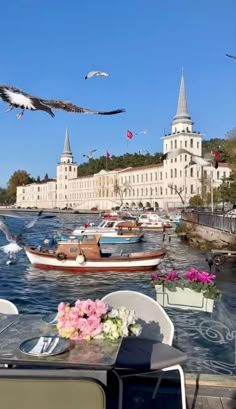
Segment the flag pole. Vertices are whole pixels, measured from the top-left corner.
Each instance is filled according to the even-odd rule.
[[[106,156],[106,172],[107,170],[107,154]]]
[[[126,150],[128,154],[128,138],[126,138]]]

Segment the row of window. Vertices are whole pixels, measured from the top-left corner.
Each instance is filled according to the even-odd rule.
[[[180,142],[178,147],[177,139],[173,140],[170,141],[170,150],[176,149],[179,148],[195,148],[193,138],[190,138],[190,140],[185,140],[184,142],[184,146],[183,147],[183,142],[182,140],[178,141]],[[165,152],[168,152],[168,148],[169,146],[167,142],[165,145]],[[196,148],[199,149],[200,145],[200,141],[197,141],[196,144]]]

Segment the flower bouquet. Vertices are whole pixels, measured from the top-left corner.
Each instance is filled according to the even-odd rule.
[[[114,340],[123,337],[134,335],[138,336],[141,332],[141,325],[135,322],[135,314],[133,310],[129,310],[124,307],[115,308],[111,308],[101,300],[97,300],[93,301],[88,299],[86,300],[77,300],[73,305],[61,302],[58,306],[57,323],[57,328],[61,337],[77,341],[78,340],[105,339]]]
[[[156,290],[157,300],[161,305],[185,309],[196,309],[210,312],[213,310],[214,300],[221,297],[222,294],[220,289],[216,287],[215,281],[216,275],[208,273],[204,271],[199,271],[193,268],[192,268],[181,277],[173,270],[167,274],[159,273],[153,273],[151,276],[152,283]]]

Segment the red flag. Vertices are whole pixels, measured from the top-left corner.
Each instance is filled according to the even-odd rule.
[[[106,152],[106,158],[109,159],[110,157],[110,153],[108,152]]]
[[[132,139],[133,137],[133,133],[129,130],[127,130],[127,138]]]

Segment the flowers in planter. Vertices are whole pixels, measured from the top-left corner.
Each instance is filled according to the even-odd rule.
[[[97,300],[93,301],[88,299],[86,300],[77,300],[73,305],[61,302],[58,306],[57,323],[57,328],[60,336],[66,338],[76,341],[86,339],[86,340],[97,339],[107,339],[114,340],[118,338],[133,335],[138,336],[141,332],[141,325],[136,322],[134,310],[129,310],[125,307],[111,308],[101,300]]]
[[[221,290],[216,287],[215,281],[216,275],[208,273],[204,271],[199,271],[191,267],[191,269],[181,277],[172,269],[168,274],[158,273],[151,273],[151,280],[153,285],[162,285],[170,291],[176,291],[176,288],[179,287],[183,289],[186,288],[192,289],[192,290],[197,292],[201,292],[205,298],[213,299],[220,298],[222,294]]]

